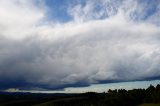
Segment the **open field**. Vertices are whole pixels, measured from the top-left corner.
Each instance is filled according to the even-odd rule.
[[[44,103],[41,103],[33,106],[54,106],[54,103],[58,102],[62,102],[73,101],[86,99],[84,97],[80,97],[74,98],[70,97],[72,98],[65,98],[56,100],[52,100]]]
[[[35,105],[33,106],[54,106],[54,102],[57,102],[55,101],[50,101],[48,102]],[[147,103],[145,103],[143,104],[138,106],[160,106],[160,104]],[[58,100],[61,101],[63,100]]]
[[[160,104],[154,104],[150,103],[146,103],[139,106],[160,106]]]

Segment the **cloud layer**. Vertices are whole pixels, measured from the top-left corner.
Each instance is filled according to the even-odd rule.
[[[153,1],[147,0],[143,2],[140,0],[129,0],[125,1],[119,0],[88,0],[83,4],[79,2],[73,5],[69,5],[67,12],[74,19],[65,23],[59,23],[52,21],[53,22],[47,20],[47,11],[45,1],[38,0],[34,2],[31,0],[1,0],[0,3],[0,89],[18,88],[19,89],[62,89],[66,87],[82,86],[86,86],[97,83],[105,83],[127,81],[143,80],[160,79],[160,66],[159,68],[160,60],[160,29],[159,25],[160,3],[158,0]]]

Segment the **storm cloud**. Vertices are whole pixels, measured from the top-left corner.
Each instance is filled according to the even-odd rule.
[[[68,5],[68,9],[66,11],[73,19],[64,23],[47,20],[47,6],[45,5],[45,1],[37,0],[34,1],[30,0],[1,0],[0,3],[0,89],[5,90],[3,89],[15,88],[25,90],[32,89],[62,89],[68,87],[88,86],[92,84],[128,81],[160,79],[160,29],[159,25],[160,11],[160,2],[157,0],[153,1],[149,0],[130,0],[125,1],[121,0],[87,0],[84,5],[79,2],[73,5]]]

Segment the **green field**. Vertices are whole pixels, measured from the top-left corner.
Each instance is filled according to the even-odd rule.
[[[160,106],[160,104],[155,104],[149,103],[147,104],[143,104],[139,106]]]

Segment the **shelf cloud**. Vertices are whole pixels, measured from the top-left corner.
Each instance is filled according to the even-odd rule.
[[[56,20],[48,20],[48,9],[45,0],[35,0],[34,2],[31,0],[1,0],[0,3],[0,89],[3,90],[12,88],[26,90],[51,89],[53,90],[58,89],[62,89],[68,87],[88,86],[92,84],[107,83],[129,81],[149,80],[160,79],[160,25],[160,2],[157,0],[152,1],[150,0],[128,0],[87,0],[83,3],[77,1],[76,3],[67,5],[66,13],[72,18],[66,22],[58,22],[58,16]]]

